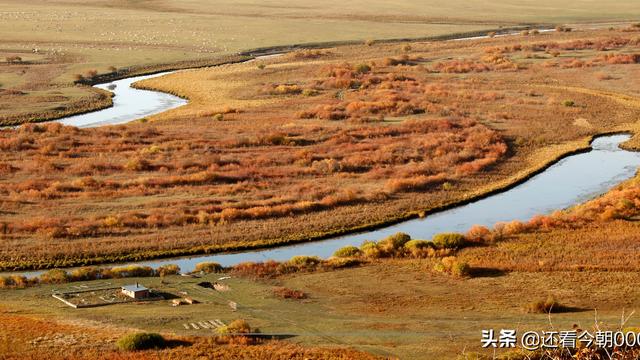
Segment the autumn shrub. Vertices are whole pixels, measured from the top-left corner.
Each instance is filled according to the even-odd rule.
[[[298,255],[300,256],[295,256],[290,259],[289,263],[296,266],[306,267],[310,267],[314,266],[318,264],[322,261],[319,257],[314,256],[310,256]]]
[[[128,334],[122,337],[118,340],[116,344],[119,349],[125,351],[136,351],[154,349],[161,349],[166,346],[166,342],[164,338],[160,335],[156,333],[134,333],[132,334]]]
[[[69,272],[69,279],[72,281],[86,281],[98,279],[102,278],[102,273],[99,268],[93,267],[82,267],[80,268],[74,269]]]
[[[565,26],[556,26],[555,29],[556,32],[571,32],[572,30],[572,28]]]
[[[458,277],[466,277],[470,275],[470,268],[469,263],[456,261],[451,265],[451,269],[450,270],[452,275]]]
[[[28,279],[24,276],[20,275],[4,275],[0,277],[0,288],[23,288],[32,284],[33,282]]]
[[[546,313],[561,312],[566,308],[560,304],[554,297],[550,295],[546,299],[542,300],[538,300],[531,303],[527,306],[527,311],[531,313]]]
[[[283,273],[291,272],[291,270],[297,270],[297,267],[283,263],[281,263],[271,260],[263,262],[244,262],[234,265],[231,269],[233,272],[239,275],[260,278],[274,277]]]
[[[330,270],[346,268],[353,267],[361,265],[363,261],[357,258],[331,258],[326,260],[322,263],[323,267]]]
[[[447,177],[443,172],[439,174],[431,175],[422,175],[405,178],[395,179],[391,179],[386,182],[384,189],[390,193],[407,192],[422,190],[435,187],[435,186],[444,182]]]
[[[176,275],[180,273],[180,268],[178,265],[174,264],[169,264],[160,266],[156,269],[156,274],[157,272],[158,276],[162,277],[170,275]]]
[[[385,252],[390,253],[396,252],[402,248],[405,244],[411,240],[411,237],[405,233],[399,232],[386,238],[378,242],[378,246],[382,248]]]
[[[196,264],[194,272],[212,273],[216,273],[220,272],[224,269],[223,268],[219,263],[213,262],[203,262]]]
[[[128,161],[125,166],[125,169],[132,171],[148,171],[153,170],[153,167],[149,161],[143,158],[134,158]]]
[[[606,54],[602,56],[601,55],[600,59],[605,62],[609,64],[636,64],[640,63],[640,54]]]
[[[332,52],[327,50],[317,49],[302,49],[304,50],[299,50],[289,53],[287,56],[294,59],[315,59],[332,54]]]
[[[298,300],[307,298],[307,293],[306,295],[303,291],[290,289],[285,287],[274,287],[273,290],[274,295],[280,298],[285,299],[293,299]]]
[[[460,261],[454,256],[448,256],[442,258],[434,264],[433,269],[438,272],[448,273],[449,274],[456,277],[469,277],[471,269],[467,262]]]
[[[58,284],[68,282],[70,278],[68,273],[64,270],[60,269],[54,269],[44,272],[39,278],[41,283],[50,284]]]
[[[369,73],[371,70],[371,66],[367,64],[359,64],[354,67],[354,70],[356,73],[363,74]]]
[[[440,233],[442,234],[437,234],[433,236],[432,241],[435,246],[439,248],[443,248],[456,249],[465,246],[465,236],[461,234],[455,233]]]
[[[154,276],[155,272],[152,268],[148,266],[136,265],[127,265],[129,266],[114,267],[110,269],[105,269],[105,272],[110,276],[114,278],[139,277],[149,277]]]
[[[273,84],[266,92],[272,95],[293,95],[302,93],[302,89],[299,85],[293,84]]]
[[[360,249],[362,253],[366,258],[370,258],[374,259],[383,257],[387,255],[385,251],[380,248],[376,242],[366,241],[361,245]]]
[[[566,107],[573,107],[575,104],[576,103],[572,100],[563,100],[561,104]]]
[[[93,69],[86,71],[85,77],[90,79],[96,77],[98,73],[98,71],[94,69]]]
[[[302,95],[305,96],[310,97],[319,95],[321,93],[318,91],[319,90],[306,88],[302,90]]]
[[[335,251],[334,256],[337,257],[341,258],[350,257],[355,257],[361,254],[361,253],[360,249],[354,246],[345,246]]]
[[[478,225],[473,225],[468,231],[465,236],[467,242],[474,243],[481,243],[489,241],[491,238],[491,231],[487,227]]]
[[[596,74],[597,79],[602,81],[615,79],[614,77],[608,74],[604,73],[600,73]]]
[[[433,249],[433,244],[431,241],[423,240],[410,240],[404,244],[404,248],[411,256],[416,257],[425,257],[430,255],[429,249]]]
[[[261,339],[253,334],[260,333],[260,330],[256,328],[252,328],[246,320],[239,319],[233,321],[228,325],[219,327],[217,331],[220,336],[215,340],[218,342],[227,343],[231,345],[249,345],[254,344]]]
[[[15,56],[16,55],[12,56],[7,56],[5,59],[7,63],[11,64],[20,63],[22,62],[22,58],[19,56]]]
[[[398,57],[388,57],[383,60],[383,65],[387,66],[410,65],[417,65],[417,63],[423,60],[421,57],[417,56],[411,56],[407,54],[404,54]]]

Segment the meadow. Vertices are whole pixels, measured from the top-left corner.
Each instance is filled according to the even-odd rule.
[[[299,255],[287,262],[244,263],[225,270],[210,263],[198,267],[203,273],[201,277],[193,278],[171,275],[126,279],[116,278],[68,283],[43,282],[40,286],[0,290],[4,308],[0,315],[7,326],[0,331],[11,332],[22,329],[19,341],[7,336],[0,342],[9,356],[17,351],[29,354],[38,347],[59,355],[62,346],[82,358],[101,350],[107,358],[129,356],[114,350],[115,339],[132,328],[164,334],[167,338],[181,341],[181,345],[160,352],[161,356],[188,358],[201,354],[264,356],[264,350],[276,358],[305,354],[305,358],[362,358],[493,359],[492,351],[480,348],[480,329],[514,329],[519,331],[561,329],[636,329],[640,322],[634,312],[638,305],[637,222],[640,211],[640,174],[602,196],[565,210],[535,217],[524,223],[497,224],[491,229],[472,227],[467,234],[438,235],[429,242],[400,234],[355,248],[344,248],[328,261]],[[49,297],[52,292],[98,289],[134,283],[142,283],[165,295],[169,300],[137,304],[121,304],[79,311],[70,308]],[[226,324],[241,318],[267,334],[287,334],[287,341],[268,341],[257,345],[217,343],[211,329],[183,326],[204,319],[218,319]],[[500,350],[498,359],[564,359],[567,353],[534,354]],[[453,261],[466,264],[466,272],[444,271],[439,264]],[[198,301],[195,305],[169,306],[170,298],[188,296]],[[221,282],[226,286],[217,291],[199,284]],[[92,347],[82,347],[76,337],[91,337]],[[556,308],[538,307],[552,299]],[[589,352],[582,352],[582,359],[593,359]],[[634,358],[635,349],[620,359]],[[229,300],[236,304],[233,311],[229,306]]]
[[[517,6],[503,0],[490,3],[454,1],[444,6],[414,1],[391,5],[383,1],[358,1],[347,4],[307,1],[303,6],[290,0],[282,0],[268,5],[255,0],[238,4],[234,1],[217,2],[214,6],[203,0],[182,1],[178,4],[164,0],[132,1],[128,0],[56,1],[30,1],[2,0],[0,4],[0,30],[4,35],[0,43],[0,123],[5,124],[45,120],[108,106],[110,100],[86,86],[76,86],[73,82],[82,79],[91,82],[105,74],[125,75],[167,68],[183,68],[217,63],[236,52],[255,48],[306,43],[425,37],[465,32],[485,32],[503,27],[568,23],[589,23],[606,24],[633,21],[638,12],[632,0],[618,1],[603,10],[599,4],[573,0],[560,5],[548,0],[541,2],[524,2]]]
[[[636,1],[597,2],[537,0],[424,2],[280,0],[272,2],[134,0],[0,0],[0,126],[36,122],[110,106],[112,95],[88,86],[98,81],[170,69],[198,68],[135,84],[140,88],[166,91],[190,99],[189,105],[125,125],[82,130],[47,122],[0,130],[0,271],[97,264],[283,245],[383,226],[478,198],[521,182],[563,156],[588,149],[590,139],[599,134],[624,131],[636,135],[623,147],[640,150],[640,28]],[[243,263],[227,269],[204,263],[202,278],[178,276],[178,268],[94,267],[70,271],[50,270],[36,279],[0,276],[0,358],[95,359],[287,358],[296,359],[371,359],[375,358],[490,359],[494,354],[480,348],[480,329],[514,328],[524,330],[620,328],[640,326],[634,311],[640,304],[637,290],[640,183],[638,175],[602,196],[574,207],[523,221],[469,229],[467,234],[442,234],[432,239],[414,239],[402,234],[340,250],[332,259],[297,256],[286,262]],[[167,296],[165,301],[121,304],[77,311],[50,297],[55,292],[125,285],[137,281]],[[281,340],[256,341],[246,336],[219,336],[210,329],[185,326],[205,319],[218,319],[228,325],[240,319]],[[118,338],[139,331],[163,334],[167,348],[134,352],[118,350]],[[464,41],[432,41],[437,37],[492,34],[516,28],[519,35]],[[253,48],[292,50],[280,56],[236,64],[251,57]],[[224,292],[197,285],[202,282],[214,283],[227,276]],[[497,351],[507,359],[542,358],[538,355]],[[171,299],[188,297],[200,303],[172,307]],[[523,29],[560,26],[554,34]],[[304,42],[314,49],[290,47]]]
[[[94,129],[78,129],[54,124],[32,125],[0,132],[2,217],[0,262],[3,269],[44,268],[268,246],[328,236],[423,215],[432,210],[486,194],[519,181],[566,154],[585,149],[592,135],[613,131],[635,131],[640,108],[636,99],[640,31],[632,26],[614,30],[561,32],[554,34],[530,34],[465,42],[420,42],[401,44],[366,44],[318,50],[300,50],[284,56],[254,62],[193,70],[142,82],[136,86],[168,91],[190,99],[189,105],[132,124]]]

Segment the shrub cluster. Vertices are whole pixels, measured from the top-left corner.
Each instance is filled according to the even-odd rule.
[[[215,339],[217,344],[249,345],[259,343],[261,340],[259,328],[252,328],[246,320],[238,319],[225,326],[219,327],[217,331],[219,335]]]
[[[218,263],[214,262],[202,262],[195,265],[195,272],[200,272],[208,274],[211,273],[217,273],[223,271],[223,267]]]
[[[245,262],[234,265],[227,270],[233,273],[242,276],[247,276],[259,278],[272,278],[281,275],[302,272],[309,272],[321,270],[333,270],[343,268],[359,266],[364,261],[356,258],[339,258],[321,259],[317,257],[307,256],[294,256],[289,261],[279,262],[270,260],[263,262]]]
[[[275,287],[273,290],[274,295],[280,298],[287,299],[294,299],[298,300],[307,298],[307,296],[304,292],[297,290],[290,289],[285,287]]]
[[[162,276],[178,274],[181,270],[177,265],[171,264],[158,267],[156,270],[148,266],[132,265],[108,268],[92,267],[83,267],[71,270],[55,269],[48,270],[39,276],[29,278],[19,275],[0,276],[0,288],[19,288],[43,284],[58,284],[79,281],[85,281],[103,279]]]
[[[459,261],[455,256],[443,257],[439,262],[434,265],[434,270],[441,272],[445,272],[457,277],[468,277],[470,274],[470,267],[467,262]]]
[[[7,56],[5,59],[8,64],[22,63],[22,58],[19,56],[15,55],[13,56]]]
[[[531,313],[544,313],[563,312],[564,308],[553,296],[549,296],[543,300],[538,300],[533,302],[527,306],[527,311]]]
[[[399,258],[406,257],[420,258],[433,257],[441,257],[449,255],[454,251],[462,247],[467,244],[465,236],[461,234],[449,233],[435,235],[431,241],[425,240],[412,240],[409,235],[400,232],[383,239],[377,242],[371,241],[366,241],[358,248],[354,246],[348,246],[338,249],[334,254],[335,257],[342,258],[359,258],[374,259],[388,257],[395,257]]]
[[[165,347],[166,343],[164,338],[160,334],[154,333],[132,333],[134,334],[129,334],[122,337],[117,341],[117,346],[120,350],[129,351],[136,351],[154,349],[161,349]]]

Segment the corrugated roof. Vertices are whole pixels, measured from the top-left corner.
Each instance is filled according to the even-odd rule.
[[[126,290],[135,292],[137,291],[141,291],[148,290],[147,288],[141,285],[137,284],[133,284],[133,285],[122,286],[122,290]]]

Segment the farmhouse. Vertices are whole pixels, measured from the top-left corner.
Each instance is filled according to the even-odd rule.
[[[122,293],[132,298],[137,299],[144,299],[149,297],[149,289],[137,283],[133,285],[130,285],[124,286],[120,289],[122,289]]]

